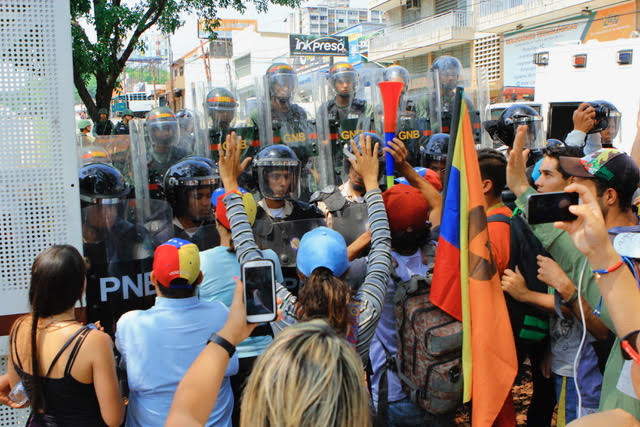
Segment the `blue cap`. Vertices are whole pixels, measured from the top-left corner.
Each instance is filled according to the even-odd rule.
[[[217,201],[220,195],[225,194],[226,192],[224,188],[220,187],[214,190],[211,197],[211,204],[213,207],[217,207]],[[247,193],[247,190],[243,189],[244,188],[239,187],[239,190],[242,194]]]
[[[297,267],[300,272],[308,277],[312,274],[315,269],[319,267],[325,267],[332,271],[333,275],[339,277],[348,269],[349,265],[347,253],[347,246],[342,235],[336,231],[326,227],[318,227],[304,234],[300,242],[297,254]]]
[[[535,164],[532,171],[532,175],[531,175],[534,182],[538,180],[538,179],[541,175],[540,169],[543,158],[540,158]]]
[[[426,174],[427,170],[427,168],[423,167],[414,167],[414,169],[420,176],[424,178]],[[411,185],[404,177],[400,177],[395,179],[395,183],[400,184]]]

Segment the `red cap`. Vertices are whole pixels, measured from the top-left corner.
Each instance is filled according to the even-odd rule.
[[[395,232],[406,231],[408,232],[422,230],[426,227],[426,222],[428,221],[429,207],[421,192],[414,187],[404,184],[396,184],[382,194],[383,199],[388,216],[391,231]]]
[[[443,188],[441,180],[438,174],[438,173],[431,169],[427,168],[424,177],[439,193]]]

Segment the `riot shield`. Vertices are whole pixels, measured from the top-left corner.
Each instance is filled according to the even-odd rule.
[[[357,135],[364,132],[377,132],[374,106],[378,100],[377,82],[381,79],[382,74],[381,69],[373,69],[366,72],[362,79],[354,69],[357,76],[352,83],[346,83],[320,72],[314,74],[314,100],[316,104],[316,123],[320,142],[318,157],[324,160],[324,164],[328,172],[326,180],[328,184],[338,185],[346,179],[345,162],[343,154],[343,146]],[[353,85],[348,92],[347,88],[348,84]]]
[[[113,336],[117,320],[125,312],[136,309],[146,309],[152,306],[155,298],[155,292],[149,277],[152,267],[154,248],[173,236],[171,209],[166,202],[157,200],[131,200],[109,203],[90,205],[82,209],[83,248],[85,257],[89,258],[90,266],[87,276],[86,302],[88,322],[100,321],[106,332]]]
[[[209,82],[202,82],[193,85],[192,93],[194,94],[198,116],[202,118],[202,131],[205,141],[206,156],[217,162],[219,158],[219,150],[224,147],[227,134],[234,132],[242,138],[242,158],[253,157],[260,147],[259,137],[257,127],[253,125],[248,113],[251,106],[251,100],[244,95],[236,95],[233,91],[223,87],[217,87]]]
[[[300,241],[303,235],[307,232],[318,227],[326,226],[324,218],[319,218],[288,221],[279,220],[266,216],[263,218],[257,219],[253,226],[254,234],[258,246],[263,249],[271,249],[278,255],[285,280],[285,286],[291,291],[295,293],[299,285],[296,268],[296,256]]]
[[[135,120],[130,123],[130,132],[133,175],[133,179],[136,190],[136,198],[143,199],[164,199],[164,192],[162,186],[164,175],[168,168],[182,159],[193,154],[180,144],[180,131],[177,119],[162,125],[167,127],[158,131],[149,126],[148,120]],[[157,134],[163,134],[163,141],[158,141]]]
[[[331,218],[327,221],[329,226],[341,234],[344,238],[347,245],[349,245],[367,230],[367,224],[368,216],[366,203],[348,203],[344,208],[337,212],[331,212]]]
[[[318,147],[318,137],[315,120],[315,110],[312,98],[313,92],[310,83],[301,87],[296,84],[290,91],[280,96],[271,96],[274,90],[268,76],[258,78],[256,85],[261,96],[258,97],[257,107],[250,115],[252,122],[257,126],[262,148],[272,144],[284,144],[291,148],[301,162],[301,179],[302,187],[301,200],[308,200],[311,194],[323,185],[320,172],[317,168],[322,166],[317,160],[319,152]]]
[[[84,135],[77,135],[76,140],[77,164],[79,169],[86,164],[93,163],[102,163],[111,164],[111,160],[107,148],[102,144],[96,143],[96,140],[91,141],[85,138]],[[101,139],[102,137],[97,137]]]

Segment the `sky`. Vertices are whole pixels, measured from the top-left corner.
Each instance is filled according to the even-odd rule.
[[[258,19],[258,31],[286,32],[288,28],[288,24],[284,23],[284,19],[291,13],[293,9],[286,7],[275,5],[270,5],[266,13],[258,14],[251,3],[247,8],[246,12],[242,14],[232,9],[221,9],[218,14],[221,19]],[[197,31],[197,17],[186,15],[182,17],[185,21],[185,25],[176,31],[171,39],[174,61],[198,46]],[[351,7],[367,8],[367,0],[351,0]],[[308,2],[304,2],[301,6],[312,6],[316,4],[317,0],[313,0]]]

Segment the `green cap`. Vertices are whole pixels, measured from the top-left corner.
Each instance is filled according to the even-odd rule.
[[[125,109],[122,113],[122,117],[127,116],[127,115],[133,117],[134,117],[134,113],[129,109]]]
[[[87,119],[83,119],[78,122],[78,129],[81,130],[85,129],[87,126],[91,126],[92,124],[93,123],[89,120]]]
[[[107,115],[109,114],[107,109],[106,108],[102,108],[98,110],[98,114],[103,114]]]

